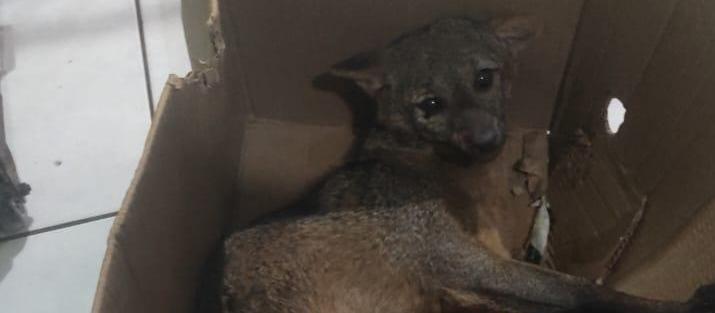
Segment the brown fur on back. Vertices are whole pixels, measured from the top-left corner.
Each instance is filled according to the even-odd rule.
[[[444,205],[440,203],[428,202],[418,207],[364,211],[342,211],[292,222],[260,226],[234,235],[226,242],[227,266],[230,270],[225,277],[226,294],[233,295],[225,300],[228,308],[242,308],[234,312],[430,312],[435,300],[433,287],[437,278],[425,270],[438,265],[428,263],[441,261],[427,256],[436,248],[436,238],[451,237],[459,225],[441,209]],[[405,223],[405,215],[411,215],[410,223]],[[435,238],[443,230],[448,232]]]

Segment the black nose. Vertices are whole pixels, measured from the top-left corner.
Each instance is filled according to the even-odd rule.
[[[456,119],[453,138],[454,143],[463,151],[475,157],[480,158],[494,154],[501,149],[505,142],[506,136],[504,129],[504,122],[494,114],[481,109],[470,109],[462,111]]]
[[[485,148],[493,146],[497,146],[500,140],[500,134],[499,130],[495,127],[491,127],[482,129],[475,131],[472,141],[472,145],[480,147],[485,147]]]
[[[502,131],[499,127],[485,127],[481,128],[461,131],[455,135],[457,143],[465,150],[479,150],[477,152],[488,152],[500,147],[503,143],[504,137]]]

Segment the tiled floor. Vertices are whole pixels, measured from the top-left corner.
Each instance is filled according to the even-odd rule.
[[[16,162],[21,179],[33,187],[27,199],[27,208],[34,221],[31,230],[38,231],[114,212],[118,209],[136,167],[150,122],[150,104],[147,85],[151,88],[152,102],[157,102],[166,77],[171,73],[184,74],[191,69],[181,22],[181,0],[139,0],[140,17],[134,0],[100,0],[90,3],[78,0],[0,0],[0,27],[11,30],[12,40],[0,47],[4,51],[0,56],[12,56],[10,71],[0,81],[0,91],[3,96],[7,140]],[[89,312],[111,219],[99,220],[0,243],[0,311],[18,313],[33,312]],[[140,28],[144,33],[144,55],[140,38]]]
[[[62,229],[4,243],[0,247],[0,304],[2,312],[14,313],[35,312],[89,312],[91,307],[98,276],[106,244],[106,236],[114,219],[104,219],[102,220]]]

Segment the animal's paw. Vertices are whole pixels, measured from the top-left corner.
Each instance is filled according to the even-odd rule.
[[[693,296],[690,301],[691,307],[688,313],[715,313],[715,283],[709,285],[703,286],[698,289]]]

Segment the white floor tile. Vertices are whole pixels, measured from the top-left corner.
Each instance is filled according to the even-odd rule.
[[[41,313],[90,312],[93,299],[106,246],[106,242],[113,219],[106,219],[12,241],[0,243],[0,311],[11,313]]]
[[[182,20],[181,0],[140,0],[140,4],[144,29],[148,63],[154,103],[158,101],[169,74],[186,75],[191,69],[191,65],[185,38]]]
[[[139,159],[150,121],[134,1],[130,0],[100,0],[89,2],[81,0],[1,0],[0,5],[0,26],[11,27],[15,43],[1,48],[10,50],[14,56],[14,67],[0,82],[4,103],[8,143],[13,153],[21,179],[32,186],[32,193],[28,196],[27,208],[34,220],[33,229],[114,211],[119,207]]]

